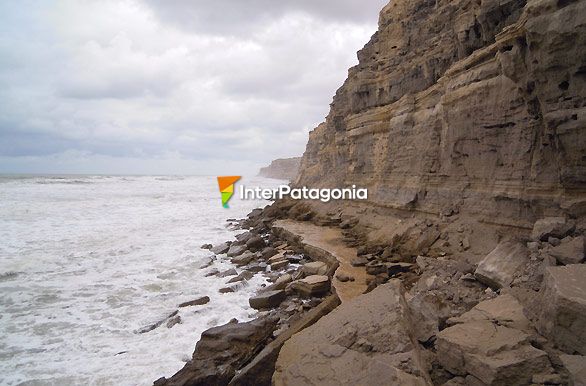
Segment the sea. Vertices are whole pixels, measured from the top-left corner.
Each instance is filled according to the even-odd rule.
[[[235,193],[228,209],[222,207],[216,178],[211,176],[11,176],[0,176],[0,385],[151,385],[158,377],[174,375],[188,361],[202,332],[208,328],[226,323],[233,318],[243,321],[252,319],[256,313],[248,304],[248,298],[267,280],[259,274],[241,285],[236,292],[223,294],[218,292],[230,278],[206,277],[206,273],[233,268],[225,255],[212,260],[213,253],[200,247],[206,243],[216,244],[231,239],[243,230],[235,230],[227,220],[243,218],[253,209],[271,203],[258,200],[240,200]],[[209,296],[211,300],[207,305],[180,308],[181,323],[169,328],[164,324],[144,334],[140,330],[163,319],[178,309],[179,304],[202,296]],[[275,187],[285,181],[256,177],[244,179],[247,186]]]

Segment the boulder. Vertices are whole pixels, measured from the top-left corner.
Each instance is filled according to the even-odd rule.
[[[191,360],[178,372],[169,379],[162,378],[156,381],[159,386],[217,386],[226,385],[234,376],[236,371],[251,360],[271,336],[276,324],[276,319],[264,317],[245,323],[231,322],[227,324],[209,329],[203,332],[200,339],[197,343]]]
[[[268,309],[277,307],[286,297],[286,294],[284,290],[275,290],[263,292],[249,299],[249,303],[252,308],[259,309]]]
[[[304,384],[311,385],[423,385],[431,384],[428,379],[426,369],[420,365],[419,347],[412,344],[412,332],[409,328],[408,313],[399,282],[394,281],[377,288],[368,294],[359,296],[342,304],[311,326],[297,333],[285,342],[278,357],[272,381],[275,386]]]
[[[235,244],[244,245],[252,238],[256,236],[256,235],[251,232],[245,232],[235,236],[236,240]]]
[[[560,263],[565,264],[577,264],[581,263],[584,259],[585,251],[585,236],[573,237],[568,236],[567,238],[562,239],[559,245],[549,248],[548,252],[552,256],[556,258]]]
[[[279,290],[284,290],[288,284],[292,282],[293,278],[290,274],[285,274],[281,276],[270,286],[274,288],[272,289]]]
[[[213,248],[213,245],[208,243],[204,244],[200,246],[201,249],[205,249],[209,250]]]
[[[322,317],[330,312],[340,304],[340,300],[335,294],[326,299],[317,306],[309,311],[305,314],[289,328],[278,335],[276,339],[263,348],[261,352],[248,364],[230,381],[229,386],[270,385],[273,374],[275,370],[275,364],[280,351],[283,344],[295,334],[313,324]]]
[[[233,276],[238,274],[236,270],[234,268],[230,268],[230,269],[220,272],[219,272],[215,275],[221,278],[222,278],[230,276]]]
[[[469,311],[459,316],[448,319],[447,323],[451,325],[476,321],[491,321],[495,322],[499,325],[514,328],[529,333],[531,332],[531,325],[524,313],[523,307],[514,297],[509,294],[504,294],[492,299],[483,301],[478,304]]]
[[[354,277],[344,272],[337,272],[335,276],[338,281],[343,282],[354,281],[355,279]]]
[[[265,241],[260,236],[256,235],[246,241],[246,246],[249,250],[254,251],[258,251],[265,247]]]
[[[225,242],[218,245],[214,246],[209,250],[215,254],[223,254],[227,252],[228,252],[231,243],[229,242]]]
[[[549,237],[553,237],[561,239],[568,235],[568,234],[573,228],[573,224],[569,223],[564,217],[546,217],[535,222],[531,236],[534,240],[547,241]]]
[[[246,245],[242,245],[232,244],[227,252],[227,256],[230,257],[235,257],[240,255],[244,253],[247,249],[246,250]]]
[[[549,368],[549,361],[546,353],[531,346],[529,335],[519,330],[503,326],[488,320],[477,320],[455,325],[438,333],[436,343],[437,357],[441,365],[452,374],[464,376],[470,374],[477,378],[485,385],[506,385],[529,384],[534,374],[540,373]]]
[[[232,258],[231,261],[234,265],[241,266],[246,265],[248,264],[257,257],[255,254],[249,251],[246,251],[240,255]]]
[[[359,257],[357,257],[351,260],[350,264],[355,267],[359,267],[364,266],[370,261],[365,257],[361,256]]]
[[[209,303],[210,299],[208,296],[204,296],[190,301],[179,304],[179,308],[187,307],[192,306],[203,305]]]
[[[330,277],[323,275],[312,275],[302,279],[298,280],[291,283],[286,287],[294,291],[295,291],[301,295],[301,296],[308,297],[321,295],[327,293],[330,289]]]
[[[255,273],[262,272],[266,271],[266,269],[268,265],[264,262],[260,262],[258,263],[252,264],[244,268],[247,271]]]
[[[170,329],[171,328],[175,326],[176,324],[180,324],[182,321],[180,316],[179,315],[175,315],[175,316],[169,319],[166,324],[166,327]]]
[[[570,376],[571,383],[575,386],[586,386],[586,356],[576,355],[560,355],[560,359],[568,372]]]
[[[509,241],[505,241],[498,244],[496,248],[487,255],[479,264],[475,272],[475,277],[481,282],[496,289],[509,286],[513,280],[517,272],[529,261],[528,252],[525,246],[521,243]]]
[[[285,259],[286,260],[279,260],[274,262],[270,264],[272,272],[273,271],[283,269],[289,265],[289,261]]]
[[[540,292],[539,317],[537,328],[540,333],[554,342],[559,349],[571,354],[577,352],[586,356],[586,265],[582,264],[550,267],[545,268],[543,287]]]
[[[254,273],[249,271],[243,271],[243,272],[227,281],[227,284],[250,280],[254,275]]]
[[[309,276],[312,275],[324,275],[326,274],[328,270],[328,266],[324,263],[319,261],[315,261],[303,265],[302,270],[305,274]]]
[[[264,248],[261,253],[261,255],[262,259],[266,260],[270,258],[278,253],[276,249],[272,247],[269,246],[269,247]]]
[[[270,264],[274,262],[285,260],[286,260],[286,258],[283,252],[279,252],[268,259],[268,263]]]

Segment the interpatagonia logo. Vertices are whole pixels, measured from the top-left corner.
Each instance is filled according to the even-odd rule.
[[[234,194],[234,185],[239,179],[240,181],[241,176],[219,176],[217,177],[219,188],[221,194],[222,206],[229,209],[228,202]]]

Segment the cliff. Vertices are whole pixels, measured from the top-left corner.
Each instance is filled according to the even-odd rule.
[[[444,213],[464,213],[480,221],[530,229],[537,218],[555,214],[582,215],[586,204],[586,107],[586,2],[566,0],[441,1],[419,0],[409,1],[397,0],[390,3],[380,13],[378,30],[358,54],[359,64],[349,70],[348,78],[336,93],[327,120],[311,132],[296,185],[328,187],[353,184],[369,188],[369,205],[436,215]]]
[[[294,157],[292,158],[278,159],[272,161],[270,165],[266,167],[260,169],[259,176],[276,179],[293,180],[297,176],[301,157]]]

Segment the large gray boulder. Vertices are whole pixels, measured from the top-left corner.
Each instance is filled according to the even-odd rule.
[[[573,224],[569,223],[564,217],[546,217],[535,222],[531,236],[535,240],[547,241],[549,237],[562,238],[566,236],[573,228]]]
[[[246,245],[242,245],[232,244],[227,252],[227,256],[230,257],[234,257],[238,256],[242,254],[247,250]]]
[[[249,299],[249,303],[252,308],[259,309],[268,309],[276,307],[286,298],[286,294],[284,290],[275,290],[263,292]]]
[[[577,264],[581,263],[584,259],[585,251],[585,236],[573,237],[568,236],[562,240],[559,245],[549,248],[549,254],[554,257],[562,264]]]
[[[277,360],[273,382],[275,386],[288,385],[401,385],[427,385],[428,376],[420,361],[418,345],[414,345],[408,310],[402,293],[400,281],[393,281],[380,286],[371,292],[344,303],[310,327],[292,336],[284,345]]]
[[[506,241],[498,244],[496,248],[487,255],[479,264],[474,274],[478,280],[489,286],[497,289],[509,286],[513,280],[516,274],[529,260],[528,251],[524,245],[518,242]]]
[[[582,264],[554,267],[547,267],[544,276],[544,281],[540,296],[541,300],[539,318],[537,325],[539,332],[550,339],[562,350],[571,354],[577,352],[586,356],[586,265]]]
[[[223,254],[227,252],[228,252],[231,243],[229,242],[226,242],[219,244],[211,248],[211,252],[212,252],[217,255],[219,254]]]

